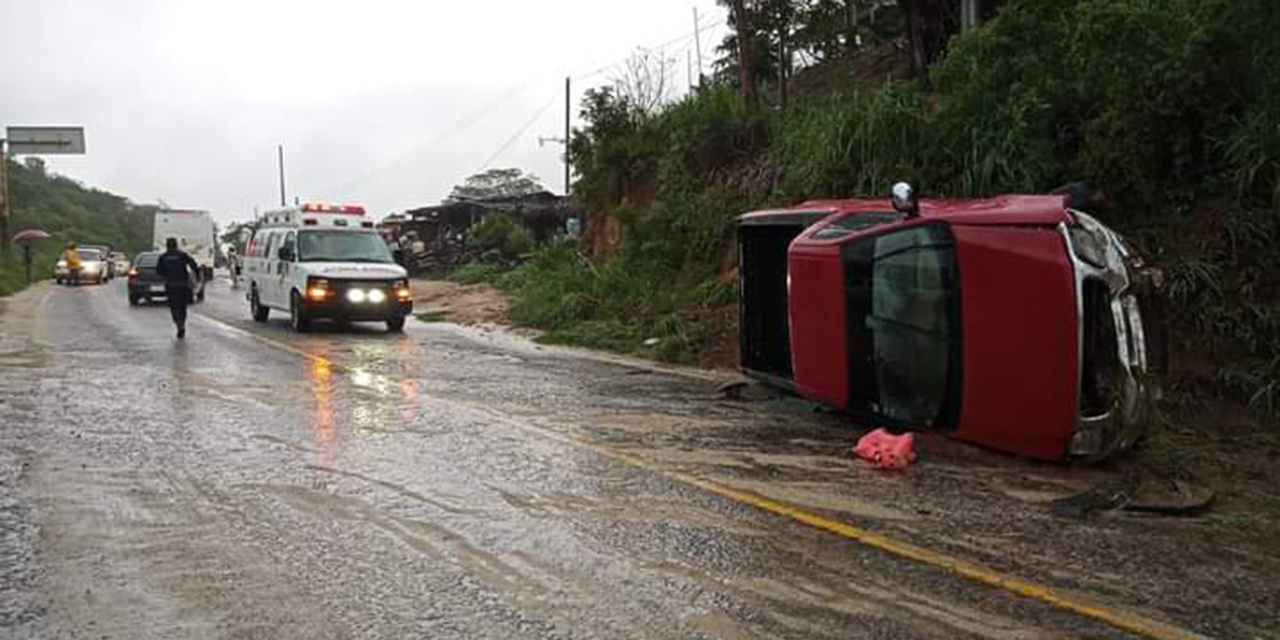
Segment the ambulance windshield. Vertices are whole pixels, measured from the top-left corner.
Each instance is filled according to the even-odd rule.
[[[331,231],[314,230],[299,232],[299,259],[304,262],[348,262],[393,263],[393,258],[385,242],[379,234],[371,232]]]

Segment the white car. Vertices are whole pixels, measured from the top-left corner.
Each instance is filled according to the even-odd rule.
[[[112,264],[112,277],[118,276],[123,274],[127,274],[131,266],[129,258],[124,253],[112,253],[110,256]]]
[[[100,249],[80,248],[76,250],[81,259],[81,267],[78,273],[73,273],[64,260],[60,258],[55,267],[55,281],[59,284],[80,284],[86,282],[101,284],[110,278],[109,267],[106,257]]]

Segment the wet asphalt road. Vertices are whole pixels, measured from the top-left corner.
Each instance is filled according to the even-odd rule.
[[[671,374],[539,346],[495,332],[411,321],[404,335],[387,335],[379,325],[323,326],[305,336],[291,333],[278,312],[267,325],[250,322],[245,302],[222,281],[193,312],[186,342],[175,341],[165,307],[128,308],[120,281],[106,286],[56,290],[44,300],[36,318],[35,342],[0,334],[0,636],[17,638],[800,638],[1125,637],[1111,626],[834,536],[693,486],[681,478],[707,476],[758,493],[780,479],[821,492],[822,477],[849,469],[822,460],[833,444],[820,438],[844,428],[795,400],[730,403],[715,399],[716,379]],[[934,506],[901,501],[892,509],[846,497],[831,512],[922,531]]]

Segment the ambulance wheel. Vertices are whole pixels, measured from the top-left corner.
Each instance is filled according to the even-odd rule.
[[[270,309],[260,303],[258,293],[255,287],[250,295],[250,305],[252,317],[255,322],[263,323],[268,320]]]
[[[291,294],[290,309],[290,325],[297,333],[305,332],[309,329],[310,323],[310,319],[307,315],[300,296],[296,291]]]
[[[398,315],[387,319],[386,322],[388,331],[392,333],[402,333],[404,328],[406,319],[405,315]]]

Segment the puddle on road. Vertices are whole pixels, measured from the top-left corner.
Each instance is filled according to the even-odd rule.
[[[841,512],[864,518],[894,521],[915,521],[921,518],[916,514],[896,509],[844,493],[834,493],[841,489],[838,485],[816,482],[799,482],[755,481],[734,477],[717,477],[713,475],[708,478],[724,485],[756,493],[761,496],[803,507]]]
[[[685,617],[682,621],[694,629],[710,637],[728,640],[755,640],[770,637],[751,632],[747,626],[735,620],[723,612],[706,612]]]
[[[250,436],[253,439],[264,441],[283,446],[293,450],[305,453],[314,454],[319,452],[316,450],[280,437],[266,434],[254,434]]]
[[[538,568],[524,562],[516,555],[505,556],[482,549],[462,534],[438,523],[400,517],[383,510],[360,498],[332,494],[292,485],[253,484],[236,486],[277,498],[293,509],[323,520],[335,519],[367,523],[394,537],[415,551],[453,562],[497,591],[537,599],[557,591],[556,585],[561,577],[546,575]]]
[[[561,493],[519,494],[493,488],[509,506],[537,516],[587,520],[713,529],[722,533],[741,536],[755,536],[766,535],[768,531],[750,521],[696,506],[672,501],[669,496],[649,495],[629,495],[624,502],[601,497]]]
[[[861,618],[882,619],[918,628],[923,635],[938,637],[957,636],[959,632],[985,638],[1006,639],[1072,637],[1067,634],[1057,634],[996,615],[985,613],[904,589],[900,583],[875,584],[869,575],[866,581],[820,583],[804,580],[786,580],[766,578],[735,579],[729,582],[732,587],[775,601],[778,605],[770,609],[770,615],[788,627],[813,636],[827,636],[832,630],[821,626],[821,617],[789,614],[798,613],[797,606],[837,611]],[[873,623],[866,631],[877,628]]]
[[[455,515],[463,515],[482,516],[487,515],[484,511],[459,507],[448,501],[431,498],[398,484],[370,477],[366,475],[354,472],[341,470],[330,467],[309,464],[304,466],[308,469],[351,478],[388,489],[399,495]],[[456,502],[461,501],[462,497],[454,496],[446,496]]]

